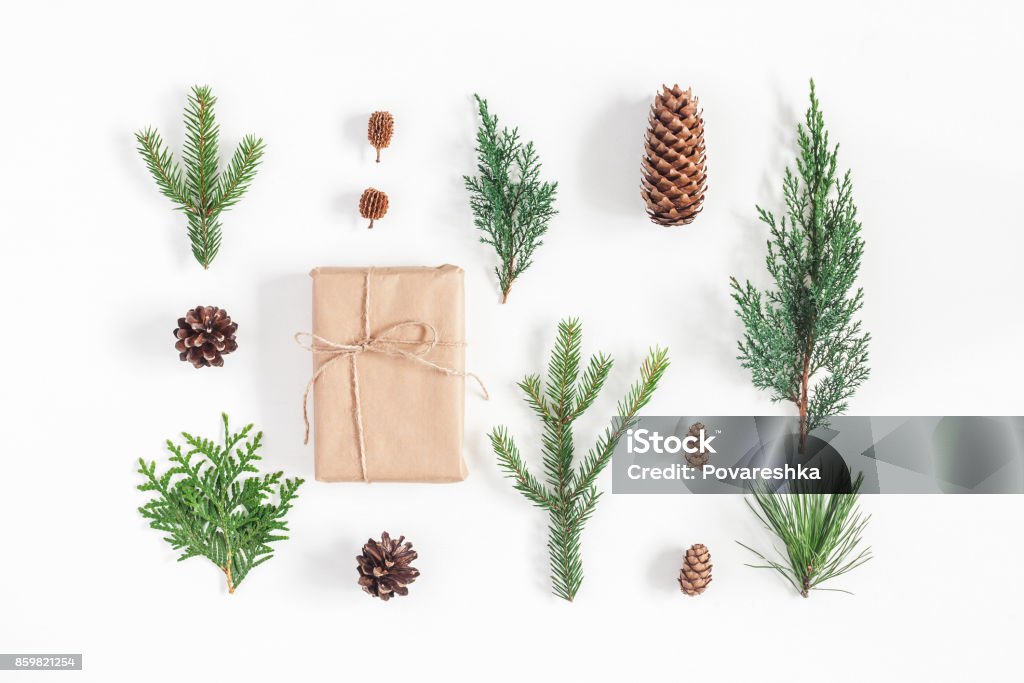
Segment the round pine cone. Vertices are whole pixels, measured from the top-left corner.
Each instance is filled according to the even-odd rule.
[[[689,89],[684,91],[677,84],[671,89],[663,85],[663,92],[657,95],[651,109],[642,165],[642,193],[651,221],[661,226],[679,226],[691,223],[701,211],[707,184],[707,173],[703,121],[698,100]]]
[[[212,306],[198,306],[186,313],[185,317],[178,319],[178,326],[173,332],[176,339],[175,347],[179,352],[179,360],[191,362],[197,368],[208,366],[224,366],[223,356],[237,350],[237,343],[235,336],[238,327],[224,309]]]
[[[704,592],[712,580],[712,566],[708,549],[703,544],[695,544],[686,551],[683,563],[678,580],[680,584],[682,592],[689,596],[696,596]]]
[[[419,556],[410,542],[404,542],[405,537],[401,536],[396,540],[391,538],[387,532],[383,532],[380,542],[370,538],[362,549],[362,554],[357,557],[359,578],[358,582],[365,592],[386,601],[395,595],[404,596],[408,594],[407,586],[416,580],[420,572],[409,564]]]
[[[693,467],[701,467],[709,461],[710,455],[706,450],[698,450],[698,452],[690,453],[688,452],[684,453],[686,459],[689,465]],[[687,437],[693,436],[698,440],[696,442],[699,446],[701,431],[706,429],[705,425],[700,422],[696,422],[688,428]]]
[[[374,188],[367,188],[363,193],[359,202],[359,209],[362,217],[370,220],[368,228],[372,229],[374,226],[374,221],[380,219],[387,213],[389,206],[389,200],[387,194]]]
[[[394,118],[389,112],[381,111],[376,111],[371,114],[368,123],[368,139],[370,143],[376,150],[376,162],[380,164],[380,155],[381,149],[389,147],[394,130]]]

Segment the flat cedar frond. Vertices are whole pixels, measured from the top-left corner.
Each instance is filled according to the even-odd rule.
[[[464,184],[470,195],[470,205],[474,215],[474,224],[483,234],[480,239],[494,248],[501,262],[495,271],[502,293],[502,303],[506,302],[513,282],[531,265],[534,250],[543,243],[541,239],[548,229],[548,222],[557,212],[553,207],[558,183],[540,182],[541,165],[532,142],[522,143],[517,129],[498,129],[498,118],[489,112],[487,101],[475,95],[481,121],[476,137],[478,176],[464,176]]]
[[[738,344],[738,359],[751,373],[754,386],[771,392],[772,401],[794,402],[800,416],[800,452],[804,452],[808,432],[826,424],[828,417],[846,412],[849,399],[869,376],[868,347],[870,336],[855,319],[863,304],[863,290],[854,287],[864,249],[849,171],[840,179],[837,173],[838,145],[831,147],[812,81],[805,125],[798,126],[797,139],[800,151],[796,161],[796,173],[787,168],[782,186],[786,215],[778,219],[769,211],[757,206],[758,218],[768,226],[770,235],[766,265],[776,287],[762,292],[748,282],[742,284],[732,277],[732,295],[746,332]]]
[[[250,135],[245,137],[234,153],[228,167],[223,174],[219,174],[219,129],[214,116],[215,98],[208,86],[193,86],[185,111],[186,140],[182,157],[185,168],[184,173],[167,148],[158,132],[151,128],[135,133],[139,152],[162,194],[172,200],[178,209],[186,213],[193,256],[207,269],[218,253],[222,240],[220,214],[237,203],[249,188],[262,158],[265,147],[262,139]]]
[[[847,573],[871,559],[871,547],[859,548],[863,532],[870,518],[860,512],[857,502],[864,475],[860,472],[853,486],[853,492],[848,494],[820,494],[816,493],[784,494],[775,493],[763,488],[756,488],[752,491],[753,505],[748,499],[747,504],[758,518],[784,545],[785,553],[777,552],[780,560],[774,560],[742,543],[737,542],[767,563],[747,566],[776,569],[805,598],[811,590],[840,590],[819,588],[820,584]]]
[[[564,600],[573,601],[583,579],[581,540],[583,528],[594,512],[601,494],[596,487],[596,479],[611,459],[613,451],[627,430],[636,424],[640,410],[648,403],[669,364],[667,350],[653,348],[641,368],[640,377],[618,406],[618,416],[578,466],[574,468],[574,443],[572,425],[595,401],[612,367],[613,359],[603,354],[593,355],[580,378],[582,326],[576,318],[560,321],[556,343],[549,363],[546,387],[538,375],[530,375],[519,383],[527,403],[544,424],[542,441],[544,484],[530,472],[506,426],[496,427],[489,436],[500,467],[516,488],[533,504],[547,511],[549,516],[548,544],[553,592]]]
[[[249,424],[239,432],[231,433],[226,413],[222,416],[224,433],[223,445],[184,433],[185,448],[167,440],[172,466],[163,474],[157,474],[156,463],[139,459],[139,472],[146,480],[138,489],[156,494],[138,510],[152,527],[166,533],[165,540],[181,553],[179,560],[200,556],[206,557],[225,573],[229,593],[233,592],[253,568],[273,557],[272,543],[286,539],[287,526],[284,517],[291,508],[303,479],[284,479],[282,472],[260,475],[255,463],[262,458],[256,453],[262,446],[262,431],[246,442],[254,426]]]

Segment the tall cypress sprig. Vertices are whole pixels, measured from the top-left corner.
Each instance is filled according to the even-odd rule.
[[[165,539],[176,550],[182,550],[179,561],[199,556],[206,557],[225,573],[229,593],[233,593],[253,568],[273,557],[272,543],[286,539],[287,526],[284,517],[291,508],[303,479],[283,479],[283,472],[261,475],[254,464],[262,458],[257,454],[262,445],[262,431],[247,441],[253,427],[251,423],[235,434],[230,430],[228,417],[225,413],[222,417],[224,441],[219,445],[210,440],[183,433],[184,447],[167,440],[172,467],[162,474],[157,474],[156,463],[139,459],[139,473],[146,479],[137,489],[156,494],[138,510],[152,528],[165,532]]]
[[[500,467],[513,484],[531,503],[547,511],[549,516],[548,550],[554,594],[570,602],[575,598],[583,579],[581,542],[584,526],[594,512],[601,495],[595,480],[611,459],[614,449],[628,429],[636,424],[639,412],[650,400],[669,363],[666,349],[653,348],[641,367],[639,379],[617,406],[618,415],[578,466],[574,467],[574,438],[572,425],[596,400],[612,368],[613,358],[601,353],[591,357],[580,378],[582,326],[576,318],[559,322],[557,340],[549,362],[546,383],[537,375],[526,376],[519,384],[527,403],[544,425],[542,443],[544,482],[531,473],[507,427],[497,426],[489,436]]]
[[[797,137],[800,153],[796,161],[796,173],[787,167],[782,188],[787,213],[778,220],[773,213],[757,206],[759,218],[770,230],[766,265],[776,287],[762,292],[748,281],[743,285],[731,277],[732,295],[746,332],[738,344],[740,364],[751,371],[754,387],[770,390],[772,401],[793,402],[800,415],[799,452],[804,453],[809,432],[826,423],[828,417],[846,412],[849,399],[869,375],[868,352],[870,337],[855,318],[863,305],[863,289],[854,287],[864,249],[860,223],[852,196],[852,183],[849,170],[840,179],[837,174],[838,145],[831,147],[812,79],[810,86],[810,105],[803,125],[798,126]]]
[[[220,214],[237,203],[247,191],[253,180],[265,149],[263,139],[248,134],[236,149],[226,170],[219,174],[219,128],[214,115],[216,100],[208,86],[193,86],[185,111],[186,140],[182,156],[185,167],[184,173],[157,131],[151,127],[136,133],[138,149],[160,191],[186,214],[193,255],[207,269],[218,253],[222,239]]]
[[[549,220],[558,212],[553,208],[558,183],[541,182],[540,177],[541,165],[532,142],[522,143],[517,128],[498,128],[498,118],[489,112],[487,101],[474,94],[481,121],[476,137],[479,176],[464,176],[465,187],[469,191],[475,226],[483,233],[480,240],[494,248],[501,262],[495,271],[502,294],[502,303],[506,303],[512,283],[533,263],[533,251],[543,243],[541,238],[547,232]]]

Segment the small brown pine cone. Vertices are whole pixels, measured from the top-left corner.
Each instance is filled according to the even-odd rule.
[[[376,150],[376,162],[380,164],[380,155],[381,149],[389,147],[394,130],[394,118],[389,112],[381,111],[376,111],[371,114],[368,123],[368,139],[370,143]]]
[[[642,165],[642,193],[651,221],[661,226],[679,226],[691,223],[701,211],[707,184],[707,172],[702,113],[699,109],[699,102],[690,89],[684,91],[676,84],[672,89],[663,85],[663,92],[657,95],[651,109]]]
[[[238,327],[224,309],[212,306],[198,306],[187,312],[185,317],[179,318],[177,327],[173,332],[176,339],[175,347],[179,353],[180,360],[191,362],[195,368],[224,365],[223,356],[233,352],[238,348],[235,336]]]
[[[703,544],[696,544],[686,551],[678,580],[680,584],[682,592],[689,596],[696,596],[704,592],[712,580],[712,566],[708,549]]]
[[[367,188],[362,194],[359,203],[359,209],[362,217],[370,220],[368,228],[372,229],[374,226],[374,221],[380,219],[387,213],[389,206],[389,200],[387,194],[374,188]]]
[[[693,453],[687,452],[683,453],[689,465],[693,467],[701,467],[709,461],[710,453],[705,449],[698,449],[698,451]],[[702,431],[706,429],[704,424],[700,422],[695,422],[689,429],[687,433],[687,437],[695,437],[698,447],[700,443],[700,435]]]
[[[370,538],[363,547],[361,555],[357,556],[359,578],[358,582],[365,592],[386,601],[395,595],[408,595],[408,585],[414,582],[421,572],[410,565],[419,555],[412,548],[412,544],[402,536],[396,540],[391,538],[387,532],[383,532],[380,542]]]

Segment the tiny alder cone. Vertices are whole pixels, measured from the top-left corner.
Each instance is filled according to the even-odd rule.
[[[381,218],[387,213],[389,206],[389,200],[387,194],[374,188],[367,188],[363,193],[359,202],[359,209],[362,217],[371,220],[367,228],[372,229],[375,221]]]
[[[235,336],[238,327],[225,310],[214,306],[197,306],[186,313],[185,317],[178,319],[178,327],[172,332],[177,340],[175,346],[181,360],[190,362],[196,368],[214,366],[219,367],[224,365],[223,357],[238,348]]]
[[[651,221],[662,226],[678,226],[690,224],[701,211],[707,184],[707,175],[703,120],[698,100],[688,88],[685,92],[676,84],[670,90],[666,85],[656,97],[651,109],[642,165],[642,193]]]
[[[686,551],[679,577],[679,581],[682,592],[689,596],[696,596],[703,593],[712,580],[712,567],[710,553],[704,544],[694,544]]]
[[[408,594],[408,585],[414,582],[421,572],[410,565],[419,555],[413,550],[411,542],[405,542],[405,536],[393,540],[387,532],[383,532],[380,542],[370,538],[362,549],[362,553],[356,558],[359,577],[358,582],[365,592],[384,601],[396,595],[404,596]]]
[[[376,150],[376,162],[380,163],[381,158],[380,156],[381,150],[390,146],[394,130],[394,119],[391,113],[384,111],[376,111],[371,114],[368,123],[368,139],[370,143]]]
[[[693,453],[685,452],[685,458],[688,464],[693,467],[701,467],[709,461],[710,455],[706,448],[699,448]],[[695,422],[689,429],[687,433],[687,437],[695,437],[691,443],[701,444],[700,435],[706,428],[704,424],[700,422]]]

